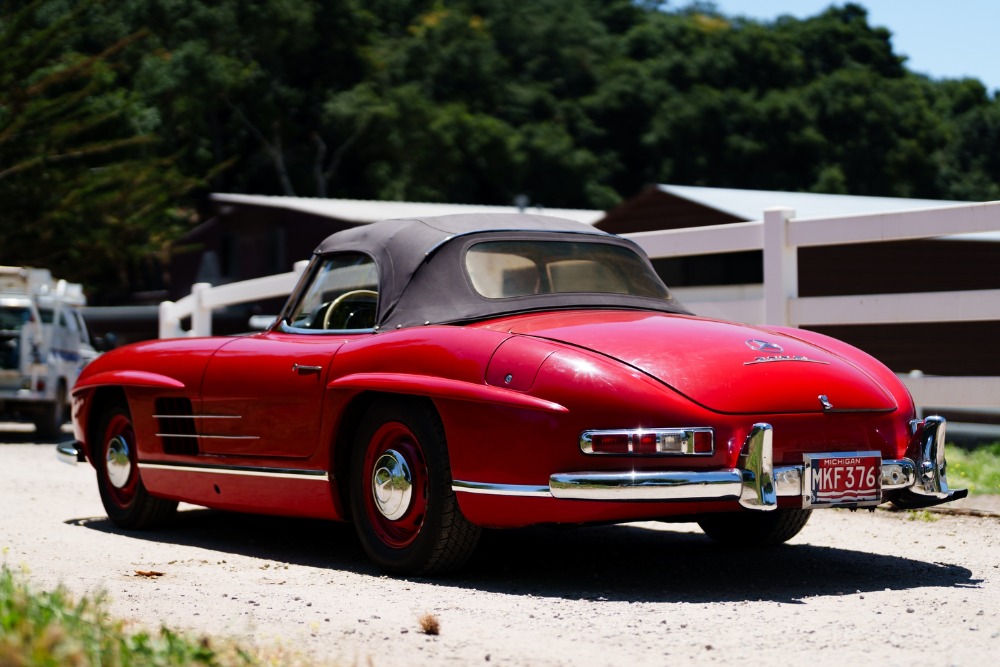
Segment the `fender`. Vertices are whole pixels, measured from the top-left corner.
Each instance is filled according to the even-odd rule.
[[[553,413],[567,413],[569,409],[557,403],[503,388],[451,379],[415,374],[373,373],[357,373],[341,377],[330,382],[327,387],[331,389],[357,389],[422,395],[434,398],[453,399],[493,404]]]
[[[164,375],[144,371],[132,370],[114,370],[97,373],[79,380],[74,388],[74,394],[83,389],[109,385],[141,387],[155,387],[169,389],[185,389],[184,383]]]

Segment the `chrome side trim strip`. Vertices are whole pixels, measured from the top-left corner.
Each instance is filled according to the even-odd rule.
[[[140,462],[137,466],[141,469],[219,474],[291,479],[329,481],[334,478],[326,471],[320,470],[307,470],[241,466],[186,464]]]
[[[152,418],[177,419],[242,419],[242,416],[238,415],[175,415],[153,414]]]
[[[553,497],[548,486],[501,484],[456,480],[452,480],[452,491],[488,495],[496,495],[526,497]]]
[[[199,434],[181,434],[155,433],[155,437],[184,438],[193,439],[197,438],[208,439],[239,440],[259,440],[261,436],[237,436],[221,435]]]

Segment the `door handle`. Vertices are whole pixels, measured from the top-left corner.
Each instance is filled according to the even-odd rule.
[[[314,374],[318,373],[322,370],[322,366],[304,365],[293,363],[292,370],[300,375]]]

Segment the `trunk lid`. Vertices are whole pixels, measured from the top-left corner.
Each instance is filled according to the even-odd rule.
[[[489,323],[487,327],[561,342],[591,350],[634,367],[668,385],[691,400],[716,412],[735,414],[877,411],[891,411],[898,406],[889,391],[859,366],[820,347],[789,336],[747,325],[680,315],[627,311],[578,311],[525,316]]]

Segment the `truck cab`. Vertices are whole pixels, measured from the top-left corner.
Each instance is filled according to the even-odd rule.
[[[39,437],[50,438],[57,437],[67,417],[67,400],[70,391],[84,365],[97,356],[80,310],[86,302],[81,285],[53,279],[49,270],[18,267],[0,267],[0,413],[8,419],[23,419],[34,423]]]

